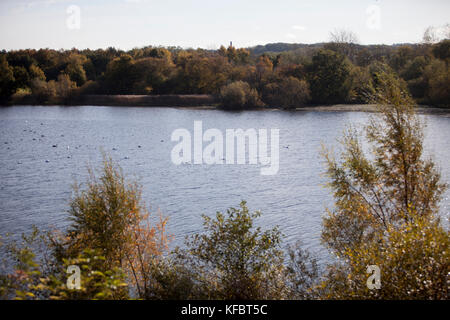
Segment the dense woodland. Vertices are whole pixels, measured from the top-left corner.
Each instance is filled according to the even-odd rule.
[[[450,51],[450,40],[433,43],[395,45],[359,45],[348,39],[336,37],[331,42],[309,45],[279,43],[249,48],[222,47],[218,50],[147,47],[124,51],[113,48],[93,50],[66,50],[34,49],[0,52],[0,99],[6,104],[13,97],[32,96],[35,103],[70,103],[73,97],[92,94],[149,95],[182,94],[213,94],[226,106],[243,107],[268,106],[290,108],[316,104],[365,103],[373,93],[377,81],[375,74],[381,70],[395,73],[405,82],[413,98],[420,104],[449,107],[450,103],[450,71],[449,67]]]

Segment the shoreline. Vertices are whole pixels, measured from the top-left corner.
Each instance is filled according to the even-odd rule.
[[[8,104],[0,104],[0,107],[23,106],[92,106],[147,107],[151,108],[155,107],[185,109],[192,110],[221,110],[233,112],[250,111],[274,111],[297,112],[368,112],[372,113],[377,112],[375,104],[346,104],[324,105],[312,105],[290,109],[286,109],[279,107],[264,107],[235,109],[220,107],[217,100],[213,95],[201,94],[193,95],[88,95],[70,98],[65,101],[54,101],[46,103],[37,103],[31,95],[17,96],[12,98]],[[420,114],[440,114],[450,116],[450,108],[444,108],[421,105],[415,110]]]

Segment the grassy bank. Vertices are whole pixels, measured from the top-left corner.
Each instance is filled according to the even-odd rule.
[[[38,100],[30,94],[24,95],[16,95],[12,97],[8,104],[9,105],[81,105],[104,106],[146,106],[150,107],[163,106],[177,106],[186,107],[209,106],[217,104],[216,99],[211,95],[85,95],[69,97],[62,99],[57,98],[44,102]]]

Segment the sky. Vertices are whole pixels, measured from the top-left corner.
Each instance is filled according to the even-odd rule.
[[[421,41],[425,29],[429,26],[440,27],[450,22],[450,0],[341,0],[337,1],[309,0],[135,0],[0,0],[0,49],[10,50],[32,48],[77,49],[117,47],[124,50],[151,45],[156,46],[173,46],[214,49],[232,42],[235,47],[244,47],[277,42],[300,43],[328,42],[332,30],[350,30],[356,34],[361,44],[417,43]]]

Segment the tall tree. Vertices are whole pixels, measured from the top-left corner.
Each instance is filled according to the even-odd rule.
[[[330,33],[330,44],[328,44],[327,48],[332,49],[349,58],[353,62],[355,61],[356,57],[357,50],[356,46],[359,42],[357,35],[353,32],[349,30],[341,29],[336,29]]]
[[[365,128],[365,136],[372,149],[371,156],[367,155],[356,131],[351,129],[344,137],[343,143],[344,150],[338,163],[326,149],[324,153],[328,166],[327,173],[331,180],[329,187],[334,191],[335,207],[324,219],[322,240],[340,259],[340,263],[333,266],[324,284],[326,296],[333,298],[396,298],[399,290],[397,283],[383,282],[381,290],[372,292],[366,286],[366,264],[378,264],[382,271],[382,277],[401,280],[405,285],[403,289],[409,288],[415,292],[416,297],[427,298],[442,297],[447,284],[442,278],[446,278],[448,270],[448,252],[442,251],[449,242],[449,237],[439,224],[438,213],[440,197],[447,186],[440,182],[440,176],[431,159],[423,159],[423,126],[414,110],[415,104],[407,92],[404,82],[399,81],[394,75],[384,72],[376,74],[376,86],[377,92],[373,99],[379,105],[379,112]],[[429,281],[429,285],[423,286],[423,281]],[[406,297],[405,293],[397,297]],[[400,244],[404,250],[399,250]],[[420,260],[414,258],[420,256]]]
[[[8,61],[7,61],[5,56],[1,54],[0,59],[0,99],[6,99],[8,98],[14,93],[15,89],[15,81],[13,68],[9,66]]]
[[[312,57],[312,63],[309,67],[309,78],[312,100],[317,103],[341,103],[347,100],[350,90],[350,65],[346,58],[340,54],[329,50],[321,50]]]

